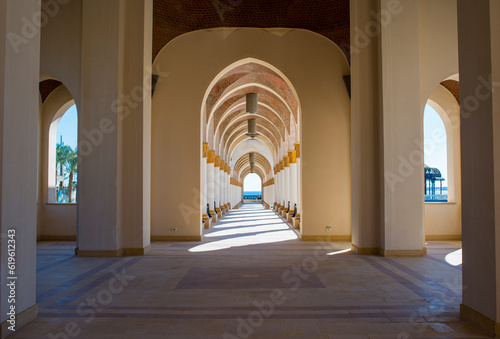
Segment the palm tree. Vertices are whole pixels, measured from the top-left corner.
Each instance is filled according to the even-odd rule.
[[[56,146],[56,167],[59,166],[60,172],[60,176],[63,176],[64,166],[64,165],[69,159],[71,152],[74,152],[70,146],[64,145],[58,143]],[[60,181],[60,189],[62,189],[63,185],[63,181]],[[56,177],[57,175],[57,169],[56,171]]]
[[[78,165],[77,158],[77,149],[73,150],[70,147],[70,153],[68,154],[68,158],[65,164],[66,168],[66,173],[68,173],[69,180],[68,189],[68,195],[69,199],[68,202],[72,204],[72,199],[73,185],[75,174],[77,174],[77,169]]]

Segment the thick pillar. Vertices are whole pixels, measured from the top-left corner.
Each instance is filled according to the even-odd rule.
[[[15,327],[10,329],[18,329],[37,317],[38,312],[36,302],[36,248],[37,200],[38,136],[40,56],[40,30],[32,23],[36,13],[40,13],[40,2],[35,0],[17,1],[0,1],[0,193],[0,215],[1,247],[0,256],[1,266],[0,305],[1,312],[0,319],[2,337],[13,332],[8,328],[13,325],[7,322],[11,304],[15,308]],[[7,302],[10,289],[8,283],[15,281],[16,300],[14,305]],[[10,253],[15,259],[15,266],[12,273],[8,267]],[[14,239],[16,252],[9,251],[8,244],[13,244]]]
[[[420,99],[420,59],[418,2],[410,0],[401,0],[396,8],[394,0],[381,0],[381,10],[396,16],[389,25],[381,25],[381,66],[382,98],[383,120],[382,124],[383,138],[384,197],[383,202],[384,223],[381,228],[380,254],[387,256],[421,256],[425,254],[423,225],[424,219],[424,168],[422,147],[423,131],[422,114],[424,107]]]
[[[379,241],[380,208],[379,183],[380,174],[379,163],[379,100],[378,85],[379,77],[378,46],[379,36],[374,36],[370,41],[365,41],[365,34],[363,28],[374,23],[372,14],[380,11],[377,1],[351,0],[350,5],[351,27],[351,42],[353,46],[351,55],[351,179],[352,195],[351,199],[352,209],[351,213],[352,221],[352,250],[360,254],[378,254],[380,246]]]
[[[214,165],[216,160],[215,151],[209,151],[207,159],[207,202],[209,205],[210,210],[210,214],[212,218],[212,222],[216,222],[217,218],[215,207],[214,203],[216,198],[215,197],[215,174],[216,170]]]
[[[496,0],[484,1],[458,0],[459,60],[460,75],[462,176],[463,286],[463,303],[461,307],[461,317],[495,337],[500,336],[500,175],[500,23],[500,3]]]
[[[82,73],[82,105],[79,117],[79,191],[78,218],[79,256],[119,256],[123,254],[144,254],[150,248],[151,144],[151,78],[152,0],[141,0],[107,1],[90,0],[83,2]]]
[[[298,204],[297,194],[298,184],[298,173],[297,164],[296,151],[289,151],[289,158],[290,162],[289,166],[290,184],[289,182],[290,198],[290,209],[288,213],[288,218],[290,222],[293,215],[295,210],[295,204],[299,205]]]

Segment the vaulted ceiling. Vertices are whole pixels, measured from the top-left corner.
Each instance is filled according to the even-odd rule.
[[[242,179],[250,170],[249,153],[256,153],[256,172],[263,179],[267,176],[272,176],[272,165],[280,161],[280,155],[289,150],[294,143],[298,142],[299,118],[300,106],[294,90],[288,80],[270,65],[265,65],[255,60],[249,60],[231,68],[219,77],[208,93],[205,103],[205,120],[207,124],[204,130],[204,140],[226,161],[232,164],[234,177]],[[246,108],[246,95],[250,93],[256,93],[258,97],[258,113],[247,113]],[[256,119],[258,136],[252,142],[246,134],[248,130],[248,119]],[[260,147],[253,147],[251,143],[260,143]],[[263,148],[269,150],[264,153]]]
[[[221,27],[245,27],[268,28],[274,27],[307,29],[322,35],[339,45],[349,59],[350,27],[349,0],[232,0],[154,0],[153,60],[166,44],[178,36],[193,31]]]

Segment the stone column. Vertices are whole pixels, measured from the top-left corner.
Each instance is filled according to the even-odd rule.
[[[282,216],[286,218],[289,210],[288,205],[288,204],[290,200],[290,175],[289,160],[288,156],[284,156],[286,157],[283,157],[284,169],[284,188],[283,186],[284,192],[284,198],[285,196],[284,203],[284,207]]]
[[[298,177],[297,162],[296,151],[289,151],[289,158],[290,162],[289,166],[290,178],[290,210],[288,213],[288,220],[290,222],[295,210],[295,203],[298,207],[297,191],[298,187]]]
[[[82,103],[79,118],[79,177],[78,218],[79,256],[112,256],[144,254],[150,248],[151,144],[151,102],[152,0],[138,0],[110,1],[89,0],[83,2],[82,37]]]
[[[280,215],[285,208],[286,206],[286,193],[285,189],[286,183],[285,168],[285,164],[283,160],[281,161],[280,162],[280,197],[281,202]]]
[[[25,1],[0,1],[0,193],[1,268],[0,305],[1,312],[0,319],[3,337],[13,332],[7,329],[12,325],[6,322],[10,308],[8,301],[10,277],[16,277],[16,301],[15,305],[16,322],[15,326],[16,330],[37,317],[38,312],[36,302],[36,267],[37,203],[42,197],[37,197],[38,177],[37,173],[38,161],[39,87],[40,69],[40,30],[35,21],[40,11],[40,2],[35,0]],[[16,248],[15,256],[16,266],[12,275],[8,270],[8,240],[15,240]]]
[[[215,186],[216,188],[215,180],[216,182],[215,175],[215,161],[216,157],[215,155],[215,151],[209,151],[207,159],[207,202],[210,208],[210,214],[212,218],[212,222],[217,222],[217,217],[214,205],[215,198]]]
[[[354,47],[351,54],[351,165],[352,209],[351,213],[352,221],[352,250],[360,254],[378,254],[379,250],[380,199],[379,138],[378,128],[379,124],[379,77],[378,46],[379,36],[374,36],[371,40],[365,41],[365,34],[361,28],[367,27],[374,19],[371,13],[379,13],[379,6],[376,1],[356,0],[351,0],[350,5],[351,27],[351,43]]]
[[[214,176],[215,180],[214,181],[215,201],[215,210],[219,219],[222,217],[222,212],[220,208],[220,184],[221,186],[220,179],[220,171],[221,157],[217,155],[215,159],[215,163],[214,168],[215,166]]]
[[[220,189],[220,207],[223,214],[225,214],[226,213],[225,202],[226,197],[225,194],[226,181],[225,180],[225,165],[226,167],[225,161],[221,161],[220,172],[220,178],[221,182]]]
[[[279,163],[275,168],[276,174],[275,173],[276,179],[275,194],[275,198],[276,202],[275,211],[278,212],[281,205],[281,179],[279,167]]]
[[[301,197],[302,184],[301,167],[301,152],[300,143],[295,143],[295,149],[297,161],[297,203],[298,207],[297,214],[300,215],[301,211],[302,204]]]
[[[462,174],[463,287],[463,303],[461,307],[461,317],[475,326],[481,328],[491,336],[500,337],[500,237],[500,78],[500,22],[498,18],[500,14],[500,3],[496,0],[484,1],[458,0],[459,63],[460,75]]]
[[[208,157],[209,147],[208,143],[203,143],[202,148],[201,171],[201,184],[200,191],[201,211],[203,223],[207,229],[206,222],[204,221],[208,220],[207,207],[207,168],[208,166],[207,161]]]

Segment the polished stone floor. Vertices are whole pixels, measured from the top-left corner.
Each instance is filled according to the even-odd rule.
[[[457,242],[428,242],[429,254],[423,258],[388,258],[354,255],[349,250],[351,244],[343,242],[325,243],[299,241],[297,233],[272,212],[256,204],[244,204],[241,209],[232,211],[205,233],[203,242],[194,243],[153,243],[151,253],[141,257],[103,258],[80,258],[73,255],[75,243],[42,242],[38,246],[37,279],[38,319],[16,332],[11,338],[83,338],[102,339],[125,338],[309,338],[398,338],[486,338],[482,334],[470,328],[458,319],[461,296],[461,244]]]

